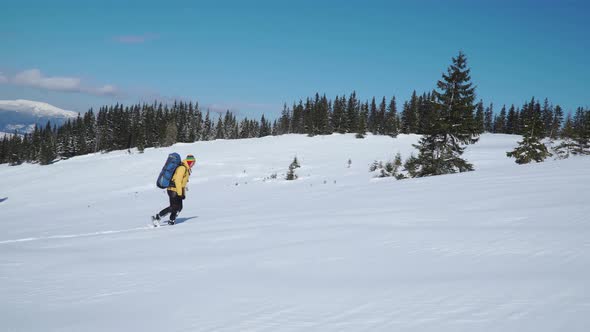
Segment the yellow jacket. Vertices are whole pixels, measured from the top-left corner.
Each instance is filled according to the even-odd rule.
[[[184,190],[188,182],[189,175],[191,174],[190,168],[185,160],[183,160],[180,166],[177,167],[174,174],[172,178],[171,185],[166,189],[170,191],[174,191],[180,196],[185,196]]]

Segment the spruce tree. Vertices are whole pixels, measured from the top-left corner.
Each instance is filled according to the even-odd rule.
[[[20,165],[23,161],[20,156],[19,151],[21,150],[22,140],[20,136],[18,134],[16,130],[15,130],[13,135],[11,135],[10,140],[7,159],[8,159],[9,164],[13,166],[18,165]]]
[[[346,109],[346,97],[343,95],[340,99],[337,95],[335,101],[334,99],[332,118],[332,126],[335,132],[343,134],[348,132],[348,121]]]
[[[543,136],[544,137],[550,137],[551,135],[552,130],[552,126],[554,119],[554,109],[552,105],[550,105],[548,100],[547,97],[544,101],[543,107],[541,113],[542,121],[544,125]]]
[[[563,120],[564,113],[563,112],[562,108],[558,105],[554,108],[553,119],[551,127],[550,135],[549,135],[551,139],[556,139],[559,135],[559,131],[561,127]]]
[[[41,148],[39,156],[39,160],[38,160],[41,165],[47,165],[53,162],[57,157],[57,152],[55,138],[53,130],[51,126],[50,122],[47,122],[45,128],[42,132],[42,139]]]
[[[332,133],[333,131],[331,123],[330,114],[330,104],[325,94],[319,99],[319,103],[316,108],[318,113],[317,120],[316,133],[320,135],[327,135]]]
[[[414,90],[409,102],[405,102],[404,105],[401,117],[402,123],[402,132],[406,134],[417,133],[419,125],[418,114],[418,107],[419,103],[418,98]]]
[[[385,96],[384,98],[383,96],[382,99],[379,105],[377,113],[376,122],[376,130],[377,134],[381,135],[385,134],[386,122],[387,105]]]
[[[288,171],[286,176],[286,180],[294,180],[298,178],[297,174],[295,173],[295,169],[300,167],[300,166],[296,156],[289,166]]]
[[[518,131],[518,124],[519,120],[518,117],[518,113],[516,110],[514,105],[511,105],[508,114],[505,129],[505,133],[510,134],[516,134]]]
[[[482,99],[476,106],[475,123],[477,131],[481,134],[485,131],[485,116],[484,114],[485,112]]]
[[[493,103],[492,103],[486,108],[484,118],[484,129],[485,131],[490,133],[495,132],[494,125],[493,107]],[[504,112],[504,122],[505,120],[505,107],[503,108]]]
[[[375,98],[374,96],[371,101],[369,109],[367,125],[368,131],[374,134],[377,134],[376,124],[377,120],[377,108]]]
[[[469,171],[473,171],[473,166],[461,157],[467,145],[476,143],[479,138],[479,131],[474,122],[473,113],[474,109],[475,89],[470,80],[470,70],[467,66],[467,59],[461,51],[458,56],[453,58],[451,66],[447,69],[447,73],[442,75],[442,79],[437,84],[438,91],[434,91],[434,98],[433,106],[438,119],[424,136],[420,139],[419,144],[414,146],[420,151],[417,157],[410,157],[406,163],[407,167],[414,169],[413,176],[420,177]]]
[[[505,105],[504,105],[501,110],[494,123],[494,132],[497,133],[506,133],[506,128],[507,116],[506,109]]]
[[[277,134],[281,135],[291,133],[291,118],[290,111],[286,104],[285,102],[281,115],[279,122],[279,127],[278,132]]]
[[[258,137],[263,137],[268,136],[272,134],[272,128],[270,122],[266,120],[264,114],[261,116],[260,125],[260,129]]]
[[[7,162],[8,148],[8,135],[4,135],[3,134],[2,139],[0,142],[0,164],[6,163]]]
[[[424,94],[418,98],[418,110],[417,115],[418,121],[418,125],[416,129],[416,133],[423,134],[428,132],[436,119],[433,117],[435,116],[433,106],[433,101],[432,97],[429,92],[429,94]]]
[[[384,134],[392,137],[396,137],[398,133],[398,128],[397,109],[395,96],[390,99],[385,116],[385,123]]]
[[[201,140],[206,141],[211,140],[213,131],[212,128],[212,122],[210,118],[210,113],[208,109],[207,111],[206,116],[204,121]]]
[[[352,133],[357,133],[359,127],[360,111],[359,113],[360,108],[360,104],[356,96],[356,92],[353,91],[348,99],[346,111],[347,115],[346,117],[348,122],[346,123],[347,132]],[[366,127],[366,122],[365,125]]]
[[[564,159],[568,158],[572,155],[576,148],[576,143],[574,140],[575,133],[574,132],[574,126],[571,114],[568,114],[566,119],[564,125],[559,134],[561,141],[557,146],[553,147],[553,151],[558,159]]]
[[[514,157],[517,164],[525,164],[533,161],[537,162],[541,162],[551,155],[545,145],[541,141],[544,134],[544,124],[542,120],[542,115],[540,105],[537,107],[538,103],[534,103],[533,99],[528,105],[526,103],[523,109],[524,118],[523,129],[523,140],[518,142],[518,146],[512,151],[506,153],[508,157]]]
[[[162,146],[167,147],[168,147],[176,143],[177,135],[178,131],[177,130],[176,122],[171,121],[170,122],[166,124],[166,132],[164,137],[163,144]]]
[[[574,134],[575,148],[573,152],[575,154],[582,155],[586,155],[590,154],[590,111],[584,109],[580,107],[576,111],[573,122],[574,126],[573,131]]]
[[[361,106],[361,110],[358,116],[358,123],[357,132],[355,137],[358,139],[362,139],[365,137],[367,129],[367,125],[368,111],[369,108],[367,103],[366,103]]]

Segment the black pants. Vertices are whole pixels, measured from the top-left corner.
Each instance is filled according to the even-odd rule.
[[[170,205],[159,212],[159,216],[162,217],[166,216],[167,214],[171,213],[170,220],[174,221],[176,218],[177,214],[181,211],[183,207],[182,200],[175,192],[168,190],[167,191],[170,201]]]

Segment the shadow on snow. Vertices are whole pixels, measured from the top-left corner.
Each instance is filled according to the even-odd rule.
[[[181,224],[189,220],[198,218],[198,216],[194,216],[190,217],[182,218],[180,217],[176,219],[176,224]]]

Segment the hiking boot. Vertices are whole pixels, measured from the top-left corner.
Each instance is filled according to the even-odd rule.
[[[156,227],[160,225],[159,221],[160,219],[159,215],[158,214],[154,216],[151,216],[152,223],[154,227]]]
[[[168,223],[170,225],[174,225],[175,224],[175,220],[169,220]]]

